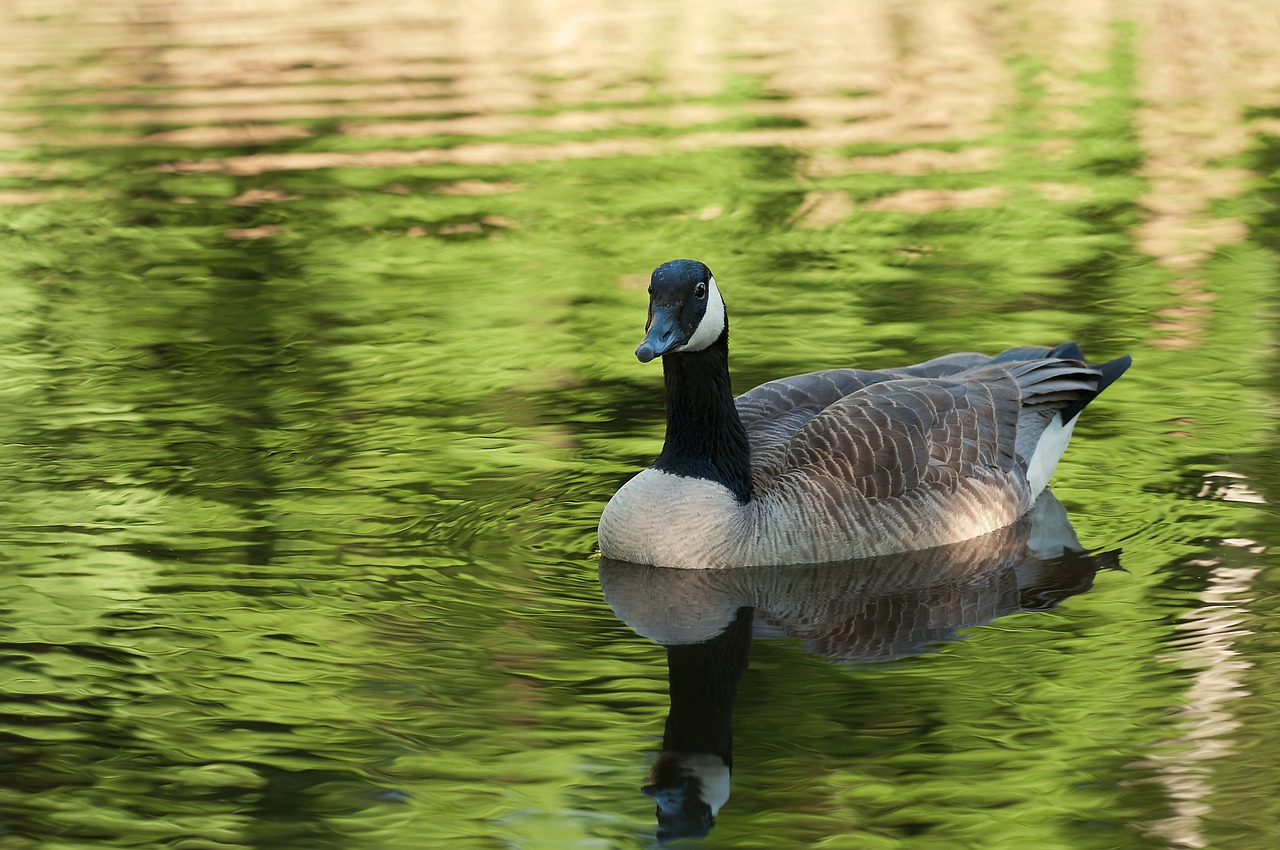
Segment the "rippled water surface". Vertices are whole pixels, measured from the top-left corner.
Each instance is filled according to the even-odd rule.
[[[692,753],[720,813],[701,844],[710,848],[1273,848],[1280,819],[1280,716],[1276,312],[1280,211],[1280,20],[1270,2],[772,2],[264,2],[16,0],[0,11],[0,848],[633,848],[656,842],[655,806],[698,797],[684,776]],[[929,558],[834,569],[712,575],[630,570],[595,558],[595,522],[610,493],[657,454],[663,432],[659,368],[636,363],[650,268],[677,255],[709,263],[730,306],[735,387],[831,365],[894,366],[948,352],[1077,339],[1095,359],[1132,353],[1135,366],[1085,415],[1053,487],[1082,545],[1035,553],[1028,527]],[[663,833],[707,831],[706,812],[664,817]]]

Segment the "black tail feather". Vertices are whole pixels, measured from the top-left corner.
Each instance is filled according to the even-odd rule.
[[[1077,343],[1072,341],[1068,341],[1060,344],[1049,351],[1047,356],[1062,359],[1079,361],[1084,362],[1085,358],[1081,349]]]
[[[1087,405],[1125,372],[1133,362],[1129,355],[1124,355],[1097,366],[1100,374],[1096,390],[1092,393],[1073,402],[1061,410],[1060,414],[1064,423],[1069,422],[1083,410]],[[1074,347],[1074,343],[1068,343],[1058,347],[1060,348],[1070,345]],[[1079,353],[1079,348],[1075,345],[1075,351]]]
[[[1009,364],[1023,361],[1056,359],[1086,364],[1084,355],[1078,343],[1068,341],[1053,347],[1037,346],[1025,346],[1008,349],[995,357],[991,362]],[[1131,364],[1131,356],[1125,355],[1101,364],[1087,364],[1100,372],[1096,389],[1089,393],[1080,395],[1060,410],[1063,423],[1069,422],[1083,410],[1092,400],[1125,372]],[[1054,400],[1048,396],[1046,400]]]

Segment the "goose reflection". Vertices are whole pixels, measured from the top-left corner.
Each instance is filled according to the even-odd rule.
[[[1062,504],[1047,490],[1021,521],[981,537],[945,547],[866,560],[811,566],[698,570],[658,568],[601,558],[599,576],[606,600],[617,616],[637,633],[667,647],[670,705],[661,747],[642,792],[655,801],[659,841],[707,835],[729,795],[732,764],[731,718],[739,680],[747,666],[751,638],[799,638],[808,651],[842,662],[887,661],[922,654],[936,643],[956,639],[960,629],[978,626],[1010,613],[1049,610],[1066,598],[1090,589],[1098,569],[1118,567],[1118,551],[1091,554],[1080,545]]]

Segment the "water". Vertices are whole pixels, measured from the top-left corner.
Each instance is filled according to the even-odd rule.
[[[655,842],[654,802],[641,793],[668,722],[668,652],[709,665],[706,682],[733,681],[731,790],[704,847],[1271,848],[1277,820],[1277,521],[1275,297],[1280,228],[1280,21],[1262,4],[1054,5],[775,3],[496,4],[109,2],[54,2],[8,3],[0,15],[0,703],[0,848],[632,848]],[[1097,359],[1131,352],[1135,367],[1090,410],[1053,484],[1082,544],[1103,560],[1094,574],[961,559],[901,585],[877,572],[845,574],[844,641],[830,640],[764,585],[734,585],[760,637],[744,650],[742,620],[713,645],[675,651],[619,604],[594,553],[594,524],[609,494],[657,453],[662,435],[659,369],[635,363],[649,269],[674,255],[707,261],[730,303],[735,386],[831,365],[889,366],[955,351],[1076,339]],[[673,617],[702,596],[641,585]],[[724,687],[712,705],[717,736],[728,724]]]

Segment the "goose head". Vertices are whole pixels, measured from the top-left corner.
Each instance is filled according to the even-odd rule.
[[[680,258],[664,263],[653,271],[649,288],[650,297],[646,335],[634,352],[641,362],[648,362],[659,356],[675,353],[701,351],[718,341],[728,327],[725,307],[710,269],[704,263]]]
[[[706,837],[714,825],[716,816],[730,796],[730,768],[721,756],[709,753],[662,751],[655,762],[642,792],[656,803],[656,815],[659,826],[657,836],[663,842],[676,839]]]

